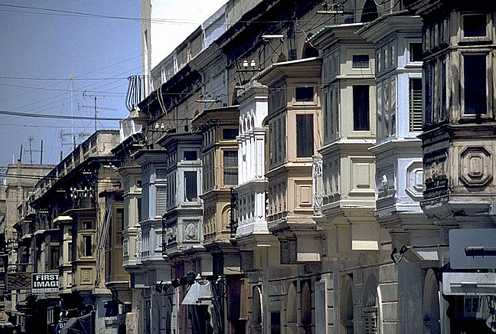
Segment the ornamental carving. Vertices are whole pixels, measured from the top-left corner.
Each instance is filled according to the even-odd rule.
[[[166,238],[167,244],[169,244],[175,242],[176,242],[177,236],[177,230],[175,226],[171,227],[168,227],[166,230]]]
[[[493,164],[490,152],[483,147],[467,147],[460,152],[460,175],[459,177],[461,182],[468,187],[480,187],[488,185],[492,181],[493,177],[492,172],[493,168]]]
[[[418,200],[422,198],[423,188],[423,167],[421,161],[414,161],[407,167],[406,172],[406,192],[413,200]]]
[[[187,223],[184,229],[184,236],[185,240],[189,240],[189,241],[198,239],[198,229],[195,223],[191,222],[190,222],[188,223]]]

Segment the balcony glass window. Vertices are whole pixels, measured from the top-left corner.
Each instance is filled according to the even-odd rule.
[[[486,79],[486,55],[464,55],[464,98],[465,114],[469,114],[473,115],[478,114],[487,114],[487,102]]]
[[[369,55],[353,55],[352,67],[356,69],[368,69],[369,67]]]
[[[415,132],[416,131],[422,131],[422,78],[410,78],[409,87],[409,131]]]
[[[463,33],[464,37],[484,37],[487,35],[487,31],[486,16],[482,14],[477,14],[473,15],[463,15]]]
[[[91,257],[93,254],[92,240],[92,236],[90,235],[84,235],[83,238],[83,253],[82,251],[84,257]]]
[[[409,58],[410,62],[418,62],[422,61],[422,54],[423,52],[422,47],[422,43],[412,43],[410,44],[409,53]]]
[[[238,135],[239,131],[238,129],[223,129],[223,139],[226,140],[235,140]]]
[[[238,160],[237,151],[229,150],[225,150],[223,153],[223,177],[224,185],[238,185]]]
[[[195,151],[185,151],[184,154],[184,160],[190,161],[194,161],[197,160],[197,152]]]
[[[314,153],[314,142],[313,119],[313,114],[306,114],[302,115],[296,115],[297,137],[297,158],[306,157],[311,157]]]
[[[369,109],[369,85],[354,85],[353,88],[353,107],[354,131],[366,131],[370,130]]]
[[[295,90],[295,96],[296,102],[313,102],[314,100],[314,88],[312,87],[296,87]]]
[[[186,171],[184,172],[185,186],[185,200],[188,202],[196,202],[197,200],[198,195],[197,182],[197,172],[195,171]]]

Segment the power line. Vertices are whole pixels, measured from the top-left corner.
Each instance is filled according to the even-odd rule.
[[[0,110],[0,114],[12,116],[24,117],[37,118],[60,119],[75,119],[88,120],[92,120],[96,119],[94,117],[82,116],[59,115],[49,114],[26,113],[14,111]],[[121,118],[102,117],[97,119],[100,119],[98,120],[115,121],[119,121],[123,119]]]
[[[0,76],[0,79],[17,80],[23,80],[44,81],[67,81],[71,80],[70,78],[49,78],[31,77],[27,77],[5,76]],[[71,79],[75,81],[99,81],[112,80],[116,80],[127,79],[127,77],[102,77],[100,78],[73,78]],[[132,58],[128,60],[131,60],[135,58]]]

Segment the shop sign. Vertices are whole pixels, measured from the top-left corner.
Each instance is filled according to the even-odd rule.
[[[41,273],[33,273],[31,278],[32,286],[32,293],[37,294],[55,292],[59,291],[59,274]]]

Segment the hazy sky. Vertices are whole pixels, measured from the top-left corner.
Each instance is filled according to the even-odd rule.
[[[76,140],[80,143],[79,134],[92,134],[95,127],[93,120],[74,120],[58,118],[31,118],[5,115],[10,112],[43,115],[67,115],[94,117],[94,96],[96,96],[99,117],[124,118],[128,112],[125,107],[125,96],[128,76],[142,73],[141,64],[140,20],[140,0],[0,0],[0,167],[18,160],[23,146],[22,159],[23,163],[40,163],[40,140],[44,141],[43,163],[57,164],[60,160],[60,151],[65,156],[71,149],[71,133],[75,134]],[[169,23],[171,34],[179,38],[177,42],[171,42],[171,50],[203,21],[180,23]],[[97,121],[98,129],[107,128],[118,129],[118,121]],[[183,17],[188,18],[188,12],[198,0],[181,0],[185,12]],[[174,9],[168,18],[177,19],[181,15]],[[175,7],[180,0],[163,0]],[[70,72],[74,79],[71,86]],[[29,147],[31,137],[31,153]]]

